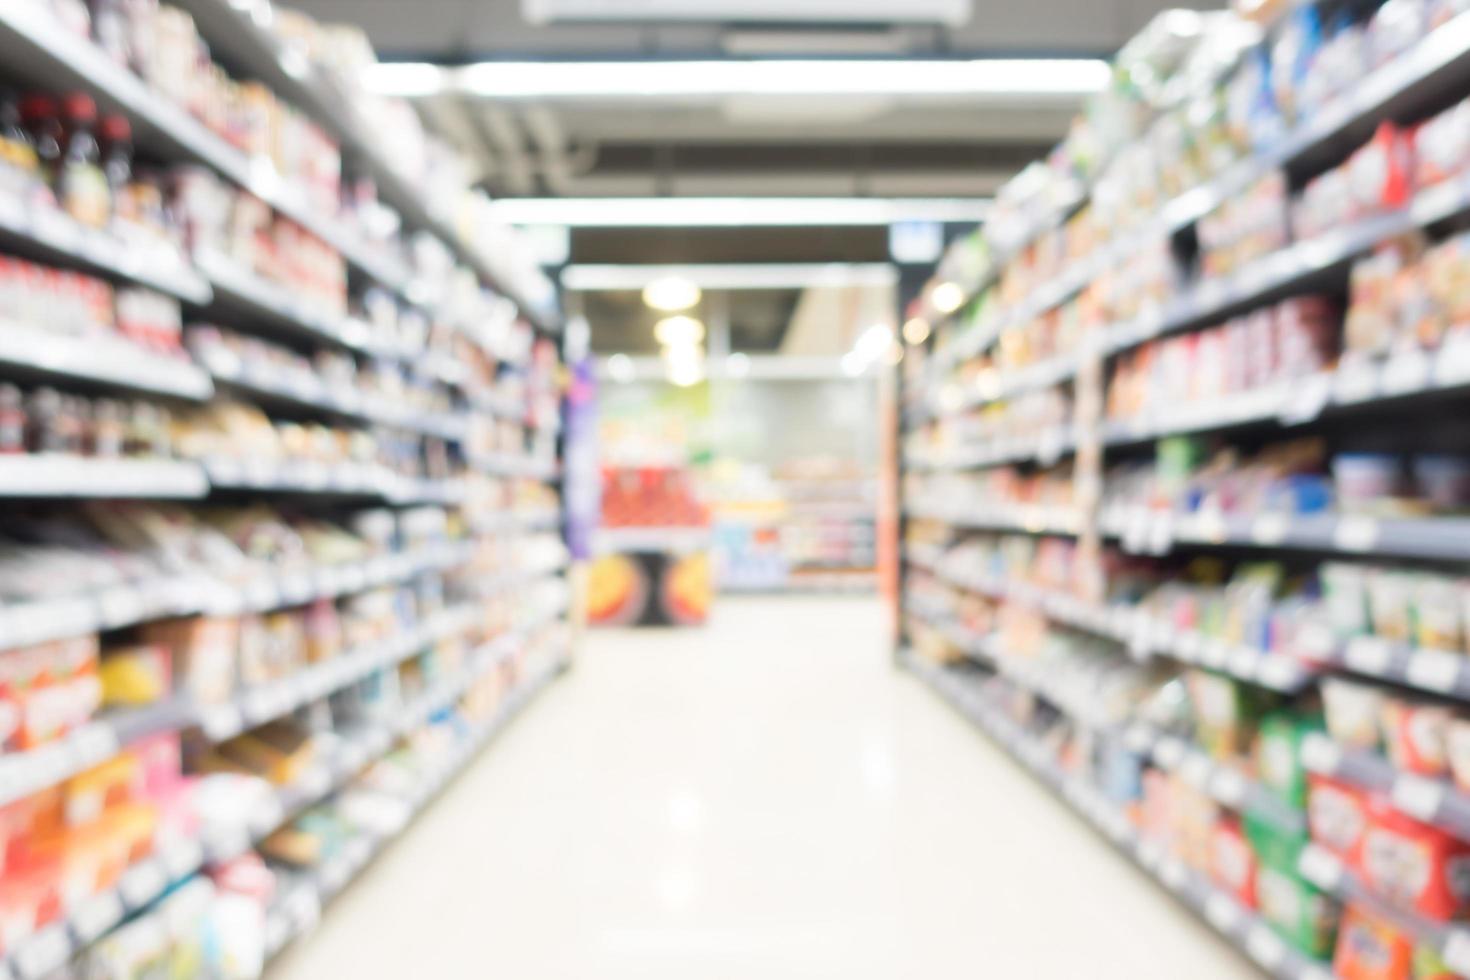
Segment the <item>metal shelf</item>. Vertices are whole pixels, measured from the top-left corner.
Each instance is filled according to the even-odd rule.
[[[1384,518],[1362,515],[1264,513],[1255,515],[1225,515],[1209,512],[1186,514],[1132,507],[1104,510],[1099,523],[1104,536],[1119,539],[1125,551],[1161,555],[1174,550],[1175,545],[1222,546],[1270,549],[1290,549],[1344,555],[1362,555],[1442,561],[1461,561],[1470,551],[1470,517]]]
[[[1393,923],[1419,942],[1432,948],[1455,974],[1462,976],[1470,975],[1470,930],[1462,926],[1431,921],[1404,910],[1376,894],[1337,857],[1318,844],[1307,844],[1301,855],[1298,869],[1303,878],[1339,899],[1365,908],[1374,915]]]
[[[300,188],[280,176],[266,158],[249,158],[179,107],[148,88],[142,80],[112,60],[91,41],[69,32],[52,17],[44,5],[15,0],[0,6],[0,55],[15,73],[49,89],[82,89],[93,95],[104,110],[121,112],[131,120],[137,143],[170,160],[205,164],[244,188],[339,251],[350,264],[373,276],[379,270],[380,260],[352,238],[336,220],[317,214]]]
[[[1331,970],[1287,946],[1264,920],[1139,833],[1124,813],[1090,784],[1063,771],[1047,747],[998,711],[975,685],[966,683],[963,677],[907,655],[902,661],[913,673],[1027,769],[1138,866],[1272,976],[1284,980],[1332,980]]]
[[[1081,533],[1084,523],[1082,514],[1073,508],[1032,505],[1013,507],[979,507],[962,509],[946,507],[931,507],[920,504],[904,507],[904,513],[910,518],[940,522],[957,528],[1009,531],[1028,534],[1051,536],[1075,536]]]
[[[1048,701],[1075,722],[1100,733],[1119,739],[1132,753],[1151,758],[1161,770],[1177,772],[1191,784],[1228,808],[1253,814],[1289,832],[1306,834],[1305,815],[1288,806],[1266,787],[1234,767],[1215,761],[1187,741],[1138,723],[1122,724],[1097,716],[1094,706],[1075,703],[1056,687],[1056,677],[1032,665],[1002,653],[994,637],[976,634],[956,624],[938,621],[919,614],[969,656],[992,666],[1003,677]]]
[[[1018,310],[974,342],[964,342],[944,361],[951,364],[979,353],[1000,333],[1004,323],[1023,322],[1019,312],[1045,310],[1150,243],[1186,228],[1268,174],[1298,162],[1320,157],[1326,151],[1340,157],[1367,138],[1382,119],[1407,117],[1433,105],[1439,93],[1452,90],[1470,80],[1470,14],[1461,14],[1433,31],[1407,52],[1368,74],[1351,91],[1305,117],[1304,122],[1270,148],[1237,163],[1213,179],[1165,203],[1153,220],[1124,236],[1033,293]],[[1316,255],[1311,248],[1295,252],[1292,258],[1263,264],[1249,275],[1233,278],[1230,283],[1208,286],[1191,302],[1184,303],[1170,320],[1213,316],[1246,298],[1243,290],[1285,287],[1292,279],[1317,273],[1346,258],[1343,249],[1371,247],[1394,223],[1403,223],[1404,230],[1428,224],[1466,208],[1464,180],[1458,189],[1432,189],[1426,201],[1409,209],[1409,213],[1377,219],[1325,236]],[[996,278],[1009,257],[998,260],[965,304]],[[1045,222],[1024,240],[1028,242],[1059,225]],[[1378,222],[1380,235],[1363,247],[1362,238]],[[1059,222],[1071,212],[1063,210]]]
[[[324,464],[312,461],[254,459],[243,461],[216,457],[203,463],[213,491],[250,492],[333,497],[367,497],[400,504],[433,503],[456,503],[463,497],[463,488],[455,481],[406,478],[376,464]]]
[[[234,584],[193,573],[117,585],[89,593],[0,606],[0,632],[12,646],[25,646],[101,631],[119,629],[158,619],[197,614],[232,615],[281,609],[412,579],[427,572],[452,568],[472,558],[474,542],[446,542],[403,553],[378,556],[354,563],[266,573],[250,581]],[[0,759],[0,775],[5,772],[9,759]]]
[[[912,470],[948,471],[985,468],[992,466],[1034,461],[1044,466],[1053,464],[1077,448],[1077,435],[1071,425],[1060,425],[1037,435],[1001,437],[965,450],[936,455],[903,451],[905,466]]]
[[[208,484],[202,469],[195,464],[168,460],[111,459],[44,455],[0,456],[0,498],[79,498],[92,499],[137,498],[162,499],[200,499],[208,493]]]
[[[212,285],[215,304],[241,313],[252,328],[265,328],[276,334],[317,342],[324,342],[360,353],[372,353],[370,332],[366,325],[313,304],[295,295],[287,288],[259,277],[222,255],[201,249],[196,255],[196,264]]]
[[[178,250],[164,243],[126,241],[121,235],[84,226],[56,208],[44,205],[32,205],[9,194],[0,194],[0,243],[6,250],[45,262],[77,266],[110,278],[145,286],[197,305],[206,305],[212,296],[209,285]]]
[[[0,370],[5,373],[85,382],[121,390],[201,402],[210,399],[214,389],[209,377],[183,355],[175,357],[155,352],[119,336],[102,333],[94,335],[70,335],[7,320],[0,320]]]
[[[294,888],[269,911],[266,923],[266,943],[268,958],[273,958],[292,942],[315,926],[325,905],[345,888],[350,881],[421,813],[453,778],[465,769],[478,753],[502,731],[539,692],[547,686],[564,667],[564,662],[534,674],[511,691],[500,709],[487,721],[473,729],[441,764],[428,771],[408,794],[403,820],[388,833],[380,835],[366,834],[347,843],[338,855],[311,873],[309,879]]]
[[[423,194],[415,184],[418,178],[400,172],[381,149],[382,139],[367,120],[363,119],[343,92],[299,51],[294,51],[242,9],[223,0],[181,0],[214,50],[265,84],[288,103],[300,109],[337,140],[355,168],[371,177],[383,202],[398,212],[409,226],[429,231],[448,245],[488,283],[515,302],[522,312],[548,330],[556,323],[554,315],[534,307],[515,293],[497,272],[467,245],[447,220],[431,211]],[[389,261],[374,258],[371,263],[356,263],[378,281],[414,302],[414,290],[407,270],[395,268]]]
[[[1362,787],[1389,801],[1396,809],[1419,821],[1439,827],[1464,840],[1470,840],[1470,795],[1461,791],[1447,780],[1430,778],[1400,771],[1390,761],[1376,753],[1350,749],[1324,734],[1313,733],[1304,740],[1301,755],[1303,765],[1313,772]]]
[[[1101,338],[1102,351],[1115,354],[1164,335],[1223,319],[1226,314],[1282,295],[1325,274],[1340,269],[1386,240],[1470,211],[1470,176],[1463,176],[1420,192],[1404,210],[1375,216],[1292,245],[1255,261],[1230,277],[1198,283],[1164,307],[1107,330]],[[1298,392],[1297,379],[1271,387],[1212,400],[1208,406],[1171,406],[1156,417],[1107,423],[1104,427],[1105,443],[1122,444],[1171,434],[1227,427],[1236,424],[1298,414],[1312,396]],[[910,413],[910,425],[930,418],[951,415],[1073,379],[1083,355],[1074,352],[976,384],[956,405],[937,411],[924,407]],[[1343,405],[1470,383],[1470,368],[1463,363],[1447,369],[1442,382],[1432,363],[1411,367],[1407,361],[1429,358],[1411,353],[1397,359],[1398,371],[1380,380],[1372,365],[1357,370],[1375,377],[1348,377],[1341,395],[1329,399]]]
[[[503,452],[470,454],[469,459],[470,464],[479,471],[493,476],[530,479],[546,482],[556,480],[560,472],[555,460],[537,459],[526,453]]]
[[[1043,589],[1021,581],[958,573],[940,559],[909,553],[905,560],[954,586],[995,599],[1022,603],[1038,609],[1055,622],[1113,640],[1126,646],[1136,660],[1158,655],[1211,669],[1284,693],[1297,693],[1312,683],[1321,670],[1320,664],[1294,655],[1275,653],[1244,645],[1234,645],[1192,630],[1180,630],[1150,615],[1146,610],[1117,604],[1108,606],[1090,604],[1068,593]]]
[[[296,781],[275,791],[235,826],[219,829],[213,836],[180,841],[128,868],[115,888],[84,900],[68,910],[63,920],[21,941],[0,965],[20,980],[41,980],[134,914],[143,914],[169,886],[196,874],[206,863],[222,861],[239,854],[266,837],[286,821],[329,796],[390,749],[394,743],[433,714],[462,695],[471,684],[516,651],[514,641],[525,639],[519,633],[501,637],[477,651],[469,665],[448,685],[412,703],[388,728],[372,727],[353,735],[326,761],[311,768]],[[498,712],[471,739],[482,745],[562,669],[560,663],[518,686]],[[419,805],[426,803],[432,792],[422,795]]]

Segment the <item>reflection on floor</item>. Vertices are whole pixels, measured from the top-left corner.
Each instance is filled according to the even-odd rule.
[[[497,977],[509,980],[601,980],[1067,978],[1150,980],[1253,977],[1253,970],[932,694],[890,664],[886,616],[874,599],[797,597],[721,600],[707,630],[593,632],[572,671],[543,695],[362,879],[326,911],[320,930],[283,955],[272,974],[276,980]]]

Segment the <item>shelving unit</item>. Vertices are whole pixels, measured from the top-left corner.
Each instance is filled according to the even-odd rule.
[[[1009,208],[1010,225],[979,230],[990,260],[976,267],[974,239],[956,244],[909,312],[927,326],[906,352],[900,383],[902,529],[900,662],[949,700],[1272,976],[1331,978],[1331,952],[1292,947],[1287,928],[1221,892],[1220,875],[1159,824],[1154,794],[1178,785],[1212,800],[1210,832],[1263,820],[1300,847],[1299,859],[1280,872],[1383,921],[1441,957],[1452,974],[1470,977],[1470,936],[1395,902],[1311,836],[1302,774],[1298,799],[1272,780],[1286,764],[1382,801],[1396,814],[1470,842],[1470,800],[1445,767],[1437,774],[1401,769],[1384,750],[1352,749],[1317,730],[1277,754],[1268,779],[1261,740],[1226,751],[1197,715],[1157,725],[1140,694],[1121,717],[1109,700],[1122,676],[1197,677],[1269,706],[1274,722],[1311,727],[1317,691],[1341,683],[1373,686],[1396,704],[1449,706],[1460,716],[1470,699],[1470,654],[1462,633],[1443,650],[1419,637],[1374,633],[1372,609],[1360,629],[1348,629],[1316,593],[1265,584],[1259,620],[1246,608],[1247,570],[1266,568],[1296,583],[1337,567],[1404,577],[1455,574],[1470,557],[1470,523],[1448,505],[1353,506],[1331,482],[1322,502],[1257,504],[1249,454],[1306,438],[1320,439],[1322,462],[1346,451],[1464,455],[1464,443],[1418,432],[1458,412],[1470,387],[1470,341],[1454,327],[1436,340],[1354,349],[1339,316],[1323,364],[1256,383],[1201,387],[1174,402],[1160,376],[1194,369],[1156,360],[1125,376],[1144,344],[1221,327],[1214,356],[1225,358],[1223,324],[1301,296],[1326,295],[1347,311],[1351,270],[1405,234],[1443,243],[1470,225],[1470,169],[1415,188],[1403,197],[1234,265],[1224,274],[1208,275],[1202,223],[1273,175],[1284,175],[1283,225],[1296,229],[1302,189],[1358,152],[1385,122],[1409,127],[1454,106],[1470,88],[1470,15],[1458,13],[1367,71],[1270,142],[1237,148],[1240,156],[1133,214],[1097,219],[1130,185],[1113,180],[1133,159],[1119,143],[1071,169],[1066,146],[1051,158],[1052,193]],[[1120,273],[1157,255],[1168,265],[1157,297]],[[1123,757],[1145,774],[1135,790],[1116,773]],[[1253,44],[1270,47],[1279,24]],[[1152,122],[1131,137],[1148,140]],[[1115,315],[1114,301],[1137,311]]]
[[[29,748],[0,752],[0,807],[19,803],[159,736],[177,734],[210,748],[274,720],[311,716],[313,732],[331,744],[297,780],[274,786],[230,827],[202,823],[197,835],[162,841],[98,894],[64,897],[57,917],[25,933],[9,920],[0,931],[0,980],[41,980],[128,924],[160,916],[168,888],[256,847],[299,815],[350,788],[364,771],[450,716],[465,721],[452,752],[439,759],[404,803],[414,813],[570,662],[568,563],[561,537],[559,421],[546,419],[557,381],[537,363],[559,359],[560,323],[554,302],[526,296],[508,255],[486,255],[461,214],[435,208],[415,181],[393,169],[383,139],[325,74],[227,0],[185,2],[210,46],[239,78],[259,80],[340,143],[348,174],[371,177],[410,233],[442,240],[479,289],[512,301],[518,313],[503,322],[467,322],[391,251],[367,242],[338,215],[319,212],[306,192],[263,159],[251,158],[51,16],[45,3],[0,3],[0,58],[7,81],[49,92],[79,90],[130,121],[139,154],[154,163],[198,165],[247,191],[330,246],[346,262],[350,295],[381,288],[434,325],[431,339],[386,346],[373,329],[204,248],[189,254],[132,241],[122,231],[87,229],[54,209],[0,193],[0,254],[97,277],[118,287],[144,286],[183,302],[185,324],[220,323],[226,332],[271,341],[305,365],[346,356],[361,372],[387,361],[394,384],[353,386],[192,342],[172,354],[117,333],[69,334],[52,324],[0,323],[0,382],[54,386],[64,394],[126,399],[185,415],[236,401],[296,435],[323,421],[352,453],[298,458],[303,438],[273,457],[231,442],[223,454],[128,447],[126,455],[0,454],[0,497],[61,523],[127,506],[168,507],[199,521],[204,510],[256,508],[328,525],[353,542],[271,561],[253,554],[237,567],[213,567],[214,552],[117,562],[110,574],[23,598],[0,598],[0,653],[97,635],[115,643],[164,620],[270,617],[340,600],[343,608],[393,588],[393,613],[359,640],[265,680],[234,677],[228,697],[207,699],[180,688],[144,707],[105,710],[80,727]],[[348,858],[318,869],[311,886],[315,911],[401,828],[356,841]],[[422,686],[371,715],[353,698],[376,683],[422,672]],[[300,888],[270,912],[272,955],[302,929]],[[358,452],[360,440],[391,440],[397,455]],[[497,422],[494,454],[480,450],[490,422]],[[520,447],[505,433],[507,420],[521,425]],[[432,397],[414,399],[414,385],[433,385]],[[498,699],[486,714],[486,690],[498,684]]]

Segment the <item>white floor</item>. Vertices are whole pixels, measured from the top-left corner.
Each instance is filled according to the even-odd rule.
[[[708,630],[592,633],[574,669],[541,697],[325,915],[319,930],[286,953],[273,970],[275,980],[497,977],[512,980],[589,980],[1069,978],[1158,979],[1255,977],[1248,966],[919,683],[890,665],[885,616],[877,600],[832,598],[722,600]]]

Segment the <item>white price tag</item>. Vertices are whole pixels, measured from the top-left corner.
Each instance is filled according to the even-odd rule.
[[[1164,862],[1160,869],[1159,876],[1170,889],[1177,891],[1183,887],[1187,879],[1187,871],[1182,862],[1177,859],[1171,858]]]
[[[1416,349],[1397,354],[1390,358],[1383,371],[1382,382],[1383,389],[1386,394],[1405,394],[1422,390],[1429,385],[1431,365],[1428,356],[1422,351]]]
[[[1446,651],[1421,649],[1413,652],[1410,657],[1406,672],[1409,683],[1423,689],[1440,693],[1449,693],[1455,689],[1467,660],[1464,655]]]
[[[25,980],[38,980],[62,966],[72,954],[73,947],[65,927],[59,923],[50,926],[23,942],[14,955],[13,959]]]
[[[1205,640],[1198,631],[1193,629],[1176,631],[1176,637],[1173,647],[1173,653],[1181,659],[1190,662],[1195,662],[1200,658]]]
[[[1371,551],[1376,547],[1380,536],[1379,524],[1374,518],[1358,515],[1349,515],[1340,518],[1334,532],[1333,544],[1342,551],[1359,553]]]
[[[1299,870],[1303,877],[1327,891],[1333,892],[1340,886],[1343,870],[1341,863],[1335,856],[1318,845],[1313,844],[1307,846],[1302,852],[1299,864]]]
[[[1336,649],[1335,637],[1330,627],[1323,623],[1315,622],[1302,626],[1295,639],[1295,647],[1302,655],[1315,659],[1321,660],[1330,658]]]
[[[242,826],[235,826],[225,830],[212,842],[209,851],[209,857],[211,861],[220,862],[229,860],[243,853],[251,847],[251,839],[248,829]]]
[[[1246,680],[1255,680],[1259,671],[1262,660],[1262,653],[1252,648],[1243,646],[1234,648],[1230,653],[1229,662],[1229,672],[1236,677]]]
[[[1300,381],[1288,391],[1281,412],[1281,421],[1287,425],[1303,424],[1314,420],[1319,416],[1331,399],[1332,393],[1332,377],[1328,374],[1315,374]]]
[[[1193,786],[1200,789],[1206,789],[1214,768],[1208,758],[1201,754],[1191,753],[1184,760],[1180,771],[1183,778]]]
[[[1373,365],[1361,362],[1339,368],[1334,384],[1334,395],[1337,401],[1343,403],[1358,403],[1375,397],[1378,389],[1378,375]]]
[[[1123,738],[1125,747],[1132,753],[1141,754],[1150,750],[1155,745],[1155,738],[1151,730],[1143,725],[1132,725],[1125,730]]]
[[[350,874],[350,870],[345,860],[337,858],[326,865],[321,871],[322,889],[326,894],[333,894],[339,891],[345,884]]]
[[[98,594],[97,600],[101,622],[104,627],[119,627],[133,624],[144,618],[145,614],[144,594],[138,589],[131,586],[121,586],[105,590]]]
[[[1168,553],[1172,547],[1174,535],[1174,515],[1166,512],[1155,515],[1150,525],[1147,543],[1147,549],[1150,554],[1157,555],[1163,555]]]
[[[1182,742],[1174,738],[1164,738],[1157,742],[1154,749],[1154,756],[1162,768],[1172,771],[1183,761],[1186,750]]]
[[[1200,660],[1204,665],[1217,670],[1223,670],[1228,666],[1232,653],[1232,648],[1223,640],[1207,637],[1203,641],[1200,653]]]
[[[1233,932],[1239,924],[1242,913],[1239,905],[1220,892],[1215,892],[1210,895],[1205,904],[1204,911],[1206,918],[1218,931],[1228,934]]]
[[[110,890],[102,894],[91,897],[78,905],[68,918],[74,931],[84,943],[91,943],[113,928],[124,917],[124,908],[116,891]]]
[[[270,578],[260,577],[248,584],[244,591],[247,603],[253,611],[262,611],[272,609],[280,604],[280,594],[275,582]]]
[[[1445,963],[1457,976],[1470,976],[1470,931],[1460,928],[1450,930],[1440,950],[1440,954]]]
[[[1308,735],[1302,745],[1301,756],[1303,765],[1313,772],[1323,775],[1334,775],[1339,769],[1342,762],[1342,752],[1337,743],[1325,735],[1313,733]]]
[[[79,251],[82,237],[81,228],[74,220],[51,208],[42,206],[32,210],[32,228],[35,235],[56,249],[68,251]]]
[[[1386,674],[1392,663],[1393,649],[1384,638],[1361,636],[1349,640],[1343,659],[1348,667],[1357,672],[1378,676]]]
[[[123,874],[119,882],[119,891],[129,908],[137,909],[151,902],[161,894],[168,884],[168,879],[161,864],[151,858],[133,867]]]
[[[1439,386],[1450,387],[1470,383],[1470,341],[1460,340],[1446,345],[1437,355],[1435,365],[1435,381]]]
[[[1273,547],[1281,544],[1285,539],[1290,525],[1285,515],[1272,513],[1259,516],[1252,522],[1250,530],[1250,538],[1253,543],[1265,547]]]
[[[1400,773],[1395,779],[1391,793],[1391,800],[1396,808],[1422,821],[1431,822],[1438,813],[1446,795],[1446,790],[1444,784],[1408,773]]]
[[[1251,929],[1247,938],[1246,947],[1248,953],[1253,960],[1266,970],[1274,973],[1286,958],[1287,948],[1282,940],[1264,924],[1257,924]]]
[[[232,703],[209,707],[201,713],[199,723],[206,735],[217,741],[232,737],[244,728],[244,720],[239,707]]]
[[[1243,776],[1238,772],[1232,769],[1221,768],[1215,774],[1211,782],[1210,792],[1215,799],[1229,807],[1239,807],[1245,799],[1247,785]]]
[[[1301,683],[1304,672],[1302,665],[1289,656],[1279,655],[1268,655],[1259,664],[1258,678],[1263,685],[1278,691],[1289,691]]]
[[[71,738],[78,764],[82,768],[94,766],[115,756],[120,749],[119,741],[111,725],[105,722],[94,722],[75,732]]]
[[[202,846],[199,841],[191,838],[182,840],[167,847],[159,856],[172,880],[179,880],[188,876],[198,869],[204,863],[204,854]]]
[[[0,227],[18,231],[28,228],[30,222],[28,212],[21,199],[12,193],[0,194]]]
[[[320,896],[317,890],[312,888],[303,888],[297,893],[298,899],[291,908],[291,917],[297,931],[304,934],[314,930],[320,922],[322,908]]]

